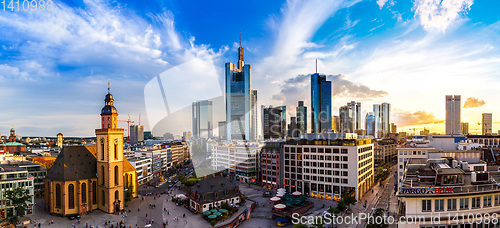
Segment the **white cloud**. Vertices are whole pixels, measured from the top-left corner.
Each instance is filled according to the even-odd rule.
[[[415,0],[414,3],[415,16],[419,16],[421,25],[427,30],[436,30],[444,32],[454,22],[459,19],[461,13],[465,13],[469,10],[473,3],[473,0]]]
[[[22,72],[19,68],[10,66],[6,64],[1,64],[0,67],[0,77],[1,79],[10,78],[20,78],[25,80],[29,79],[29,75],[30,76],[27,72],[23,71]]]
[[[385,5],[388,0],[377,0],[377,4],[379,5],[380,9],[382,9],[384,5]]]

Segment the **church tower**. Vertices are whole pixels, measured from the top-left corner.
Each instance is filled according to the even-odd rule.
[[[124,194],[123,171],[123,141],[124,129],[120,128],[117,128],[117,111],[114,105],[113,97],[110,93],[110,84],[108,81],[108,93],[105,97],[105,105],[101,111],[101,129],[96,129],[95,132],[96,136],[97,168],[98,183],[97,184],[98,208],[103,211],[109,213],[116,213],[124,208]]]

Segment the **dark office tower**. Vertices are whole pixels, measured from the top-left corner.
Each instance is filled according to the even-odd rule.
[[[296,111],[297,129],[299,133],[300,134],[306,134],[307,132],[307,107],[305,106],[303,101],[298,101],[298,106],[296,107]]]
[[[312,133],[331,132],[331,93],[332,91],[331,82],[326,80],[326,76],[316,73],[311,75],[311,105]]]
[[[213,137],[213,122],[212,101],[204,100],[200,100],[202,101],[197,101],[192,103],[192,133],[194,138],[209,138]]]
[[[255,140],[256,130],[252,128],[257,125],[253,115],[257,112],[254,110],[257,105],[257,92],[251,90],[251,64],[244,64],[244,52],[241,46],[238,49],[238,65],[229,62],[225,64],[225,87],[226,109],[226,124],[227,140]]]
[[[299,129],[297,129],[297,118],[295,117],[291,117],[290,120],[290,124],[288,124],[288,136],[294,138],[299,137],[300,133]]]
[[[281,106],[275,107],[271,106],[267,107],[263,106],[261,107],[262,113],[262,119],[263,135],[264,139],[273,139],[284,138],[286,135],[286,106]]]

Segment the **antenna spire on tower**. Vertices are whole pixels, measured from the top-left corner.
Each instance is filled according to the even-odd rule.
[[[242,47],[241,42],[241,32],[240,30],[239,39],[239,43],[240,47]]]
[[[109,79],[107,84],[108,86],[108,93],[110,93],[110,84],[111,84]]]
[[[316,73],[318,73],[317,66],[317,58],[316,61]]]

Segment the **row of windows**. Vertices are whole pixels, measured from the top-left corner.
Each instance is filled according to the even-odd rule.
[[[366,152],[372,150],[373,147],[371,146],[368,147],[358,148],[358,154]]]
[[[332,153],[337,154],[339,153],[344,154],[348,154],[348,149],[330,148],[319,148],[311,147],[313,148],[305,147],[306,148],[298,147],[299,148],[293,147],[285,147],[285,152],[298,153],[302,153],[302,151],[306,152],[317,153]],[[288,154],[286,153],[285,154],[285,159]],[[371,146],[366,148],[370,148],[371,150]]]
[[[370,153],[366,153],[359,156],[358,157],[358,161],[361,161],[367,158],[372,157],[373,153],[371,151]]]
[[[484,208],[492,206],[492,196],[491,195],[487,196],[479,197],[474,197],[470,198],[470,203],[471,209],[476,209],[481,208],[481,201],[483,202],[482,207]],[[445,199],[435,199],[434,202],[434,211],[444,211],[445,206],[444,205]],[[469,210],[469,198],[459,198],[459,210]],[[432,211],[432,200],[422,200],[422,212],[428,212]],[[452,211],[457,210],[457,198],[453,199],[447,199],[447,210]],[[500,206],[500,195],[494,195],[494,206]]]
[[[346,184],[348,183],[348,179],[342,178],[337,178],[327,177],[319,176],[311,175],[313,176],[305,175],[304,176],[304,180],[318,181],[320,182],[337,183],[341,183]]]
[[[426,153],[426,151],[399,151],[399,155],[425,155]]]
[[[329,168],[335,168],[340,169],[338,168],[344,169],[348,169],[348,164],[342,163],[343,164],[337,163],[332,163],[314,162],[304,162],[305,166],[319,167],[322,168],[324,167]]]
[[[373,159],[371,158],[368,159],[362,162],[358,163],[358,168],[360,168],[372,163],[373,161]]]

